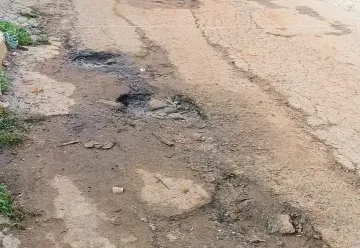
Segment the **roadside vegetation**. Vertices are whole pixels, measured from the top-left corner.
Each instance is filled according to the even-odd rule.
[[[9,218],[12,222],[15,227],[21,228],[22,226],[20,222],[24,219],[24,214],[21,210],[16,207],[15,206],[12,197],[5,184],[0,184],[0,214],[4,216]]]
[[[13,114],[9,112],[4,108],[0,106],[0,149],[13,146],[22,142],[23,135],[22,135],[20,122],[17,119]],[[0,90],[2,93],[8,91],[10,87],[10,82],[6,75],[4,71],[0,69]]]
[[[10,83],[9,80],[5,74],[5,73],[0,67],[0,92],[4,92],[8,91],[10,87]]]
[[[4,110],[2,108],[0,115],[0,148],[4,148],[11,147],[13,146],[21,143],[23,139],[23,135],[21,131],[21,127],[19,123],[19,120],[16,119],[12,113],[8,113]]]
[[[21,143],[23,139],[22,128],[19,120],[15,117],[13,113],[9,112],[2,106],[0,106],[0,151],[3,149],[9,148]],[[5,185],[2,182],[0,185],[0,214],[10,219],[14,225],[20,228],[21,226],[20,222],[23,218],[23,213],[15,208],[13,203],[12,198]],[[5,92],[9,90],[10,86],[10,82],[6,75],[4,71],[0,69],[0,88],[1,92]]]
[[[0,21],[0,31],[16,37],[19,45],[22,46],[29,46],[34,44],[34,42],[31,37],[30,35],[24,28],[13,23],[8,21]]]
[[[4,184],[0,184],[0,212],[1,214],[9,217],[13,215],[14,211],[12,202],[11,197],[11,196],[7,190],[6,186]]]

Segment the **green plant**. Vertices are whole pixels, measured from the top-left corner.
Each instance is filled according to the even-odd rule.
[[[17,25],[8,21],[0,21],[0,31],[8,33],[9,35],[13,35],[17,38],[19,45],[24,46],[26,46],[33,45],[33,41],[30,35],[24,28]]]
[[[7,216],[11,216],[14,212],[13,208],[12,203],[11,197],[7,190],[6,186],[4,184],[0,184],[0,213]]]
[[[0,148],[2,148],[12,146],[21,143],[23,139],[23,135],[20,131],[21,128],[18,120],[10,114],[6,113],[2,113],[1,115],[0,113]]]
[[[7,189],[6,185],[2,183],[0,185],[0,214],[1,214],[8,217],[13,221],[14,221],[14,226],[19,227],[21,227],[21,225],[22,224],[18,223],[24,219],[24,213],[19,209],[14,207],[13,201],[11,195]]]
[[[0,92],[4,92],[8,90],[9,90],[10,86],[10,83],[7,77],[4,72],[0,68]]]

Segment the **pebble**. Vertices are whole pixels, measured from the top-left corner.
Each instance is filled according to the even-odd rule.
[[[182,115],[179,113],[172,113],[168,115],[169,117],[170,118],[174,120],[183,120],[184,119],[183,115]]]
[[[175,144],[175,142],[174,141],[167,138],[163,135],[159,133],[155,132],[153,132],[153,135],[164,144],[168,146],[174,146]]]
[[[86,148],[92,148],[99,143],[95,142],[96,141],[89,141],[85,143],[84,146]]]
[[[199,141],[204,141],[207,139],[200,133],[195,133],[191,136],[193,136],[194,140]]]
[[[5,227],[2,231],[2,233],[5,233],[3,234],[8,235],[10,231],[10,228],[9,227]]]
[[[105,64],[110,65],[114,64],[117,62],[113,59],[108,59],[105,63]]]
[[[281,234],[294,234],[296,230],[291,222],[290,216],[287,214],[281,214],[283,215],[279,215],[278,219],[279,231]]]

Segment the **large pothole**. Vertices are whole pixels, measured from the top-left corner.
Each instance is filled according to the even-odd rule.
[[[125,54],[119,53],[96,52],[89,50],[82,50],[80,51],[74,51],[70,53],[70,57],[71,61],[77,65],[87,68],[91,69],[95,69],[100,72],[114,75],[127,84],[133,91],[144,94],[150,94],[151,90],[151,86],[147,82],[149,75],[142,68],[138,68],[135,63],[131,57]]]

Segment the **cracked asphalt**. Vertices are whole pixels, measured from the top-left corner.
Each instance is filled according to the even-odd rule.
[[[275,92],[283,96],[290,105],[303,113],[304,120],[309,127],[311,133],[331,147],[336,158],[349,169],[356,170],[360,161],[359,148],[360,150],[359,135],[360,101],[358,84],[359,78],[359,31],[359,15],[336,8],[323,2],[311,1],[299,3],[298,1],[272,1],[273,5],[269,8],[264,6],[262,1],[257,1],[260,5],[249,4],[241,1],[223,3],[209,2],[203,7],[194,13],[198,20],[198,24],[212,44],[218,46],[241,69],[265,80],[264,88],[269,87]]]

